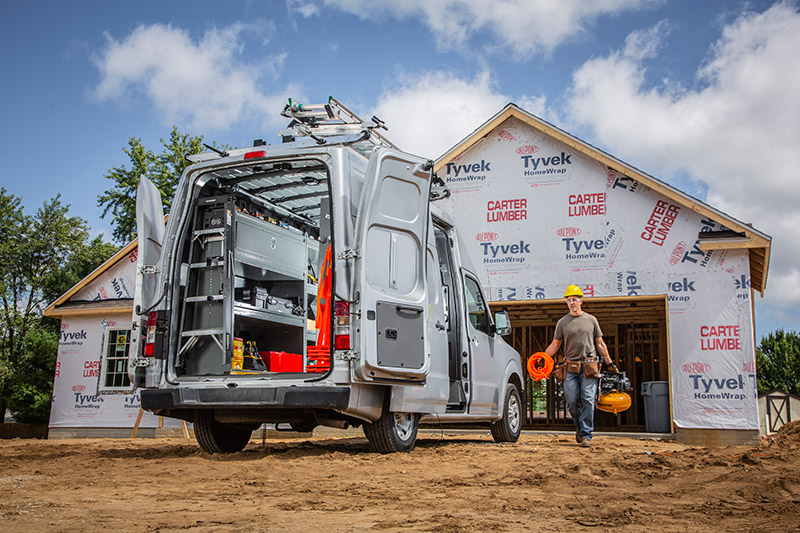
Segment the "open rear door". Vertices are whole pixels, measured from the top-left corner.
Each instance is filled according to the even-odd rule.
[[[136,288],[140,290],[141,301],[136,303],[140,304],[143,309],[150,307],[156,299],[160,288],[157,281],[158,265],[161,257],[162,245],[165,229],[163,209],[160,192],[148,178],[141,176],[136,199],[136,219],[138,239],[137,272],[137,283]]]
[[[355,378],[363,381],[395,383],[410,382],[424,382],[430,366],[426,337],[427,304],[425,267],[431,170],[426,161],[392,149],[378,148],[373,152],[367,171],[356,231],[356,275],[359,287],[360,329],[357,348],[359,355],[355,362]]]
[[[159,284],[158,267],[161,256],[162,244],[165,231],[164,216],[160,192],[157,188],[149,179],[142,175],[137,189],[136,204],[136,222],[138,237],[136,279],[134,295],[134,307],[132,319],[132,332],[130,346],[130,354],[139,354],[139,346],[140,334],[137,334],[140,321],[138,313],[152,306],[159,297],[160,288]],[[129,375],[133,382],[133,367],[128,367]]]

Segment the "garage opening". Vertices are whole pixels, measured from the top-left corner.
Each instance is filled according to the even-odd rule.
[[[626,372],[633,389],[630,393],[632,400],[631,408],[616,415],[595,410],[595,429],[610,431],[645,431],[645,416],[644,399],[641,393],[641,383],[652,381],[669,381],[668,319],[666,296],[649,297],[633,296],[629,297],[604,297],[584,299],[583,310],[595,316],[600,324],[610,355],[620,370]],[[523,356],[523,369],[530,354],[544,350],[553,339],[556,322],[568,312],[564,300],[539,300],[492,302],[493,311],[505,309],[511,318],[512,333],[504,338]],[[561,388],[551,379],[534,383],[526,373],[524,427],[528,429],[563,429],[573,425],[565,404]],[[557,360],[563,358],[560,351]]]

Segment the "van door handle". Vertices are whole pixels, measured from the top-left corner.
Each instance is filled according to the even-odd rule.
[[[399,305],[395,307],[397,311],[403,311],[412,312],[416,314],[422,313],[423,309],[419,307],[407,306]]]

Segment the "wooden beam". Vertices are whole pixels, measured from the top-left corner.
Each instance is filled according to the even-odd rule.
[[[737,249],[751,249],[760,248],[764,245],[748,240],[738,240],[736,241],[701,241],[699,246],[702,251]]]
[[[66,309],[48,309],[46,316],[53,318],[62,319],[66,317],[77,317],[94,315],[95,316],[99,315],[120,314],[125,313],[132,314],[133,310],[133,305],[123,305],[121,306],[94,308]]]

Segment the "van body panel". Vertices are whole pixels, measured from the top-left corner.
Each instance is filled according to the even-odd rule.
[[[435,238],[435,233],[432,229],[433,219],[429,219],[428,241],[426,251],[426,290],[427,306],[425,355],[431,363],[424,386],[392,386],[391,410],[395,412],[425,412],[442,413],[446,411],[449,396],[448,343],[446,327],[445,302],[439,267],[439,261]]]
[[[467,270],[462,269],[468,319],[466,325],[467,331],[473,391],[470,407],[471,414],[491,414],[497,411],[500,400],[505,391],[498,388],[497,384],[502,380],[507,354],[501,348],[505,343],[492,332],[492,323],[487,301],[476,276]]]

